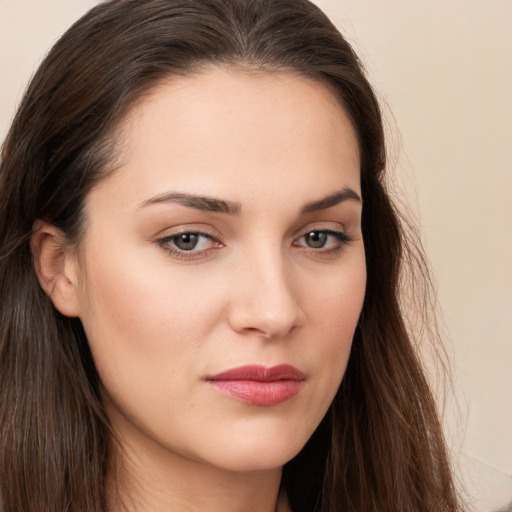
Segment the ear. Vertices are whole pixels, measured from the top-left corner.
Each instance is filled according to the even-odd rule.
[[[31,248],[36,274],[42,288],[50,298],[58,311],[67,317],[78,317],[80,312],[78,297],[78,279],[76,256],[75,252],[65,244],[65,238],[61,231],[54,226],[38,219],[34,224],[31,240]]]

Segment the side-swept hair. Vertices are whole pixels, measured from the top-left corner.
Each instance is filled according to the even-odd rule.
[[[351,47],[321,10],[307,0],[111,0],[98,5],[71,27],[53,47],[30,83],[3,147],[0,169],[0,484],[3,512],[105,512],[105,479],[111,460],[109,425],[101,401],[101,385],[80,320],[59,315],[37,282],[29,243],[35,219],[42,219],[58,227],[70,241],[80,241],[84,218],[84,199],[91,188],[111,172],[115,128],[130,108],[160,82],[174,75],[188,75],[209,63],[268,71],[290,71],[323,83],[335,93],[356,129],[361,157],[361,184],[364,203],[362,224],[367,266],[367,291],[346,374],[326,417],[300,454],[284,466],[283,483],[294,512],[454,512],[459,510],[436,408],[399,306],[399,281],[404,254],[404,232],[383,180],[386,162],[382,120],[377,100]]]

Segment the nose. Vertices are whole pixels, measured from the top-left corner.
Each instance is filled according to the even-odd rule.
[[[268,251],[268,253],[245,259],[245,264],[240,266],[241,270],[235,292],[232,297],[229,313],[229,322],[232,329],[240,334],[251,334],[269,339],[276,339],[284,337],[296,328],[303,325],[305,317],[302,307],[296,279],[294,277],[292,269],[287,266],[280,251]]]

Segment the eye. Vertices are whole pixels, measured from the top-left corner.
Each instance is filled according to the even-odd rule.
[[[325,252],[335,251],[341,249],[344,245],[352,240],[350,236],[341,231],[331,230],[310,230],[293,243],[294,246],[301,246],[315,250],[322,250]]]
[[[217,241],[209,234],[195,231],[191,232],[184,232],[167,236],[161,239],[157,240],[157,243],[165,249],[172,255],[183,258],[190,257],[200,256],[211,249],[222,247],[221,243]]]
[[[303,236],[307,245],[312,248],[323,248],[327,244],[329,235],[323,231],[312,231]]]
[[[198,233],[183,233],[172,238],[171,240],[174,245],[181,250],[186,251],[190,251],[195,250],[202,238],[207,238],[202,235]]]

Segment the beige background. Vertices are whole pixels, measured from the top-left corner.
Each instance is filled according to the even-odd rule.
[[[389,106],[386,114],[393,143],[393,153],[397,158],[396,171],[421,219],[424,238],[436,278],[457,377],[456,394],[462,419],[454,420],[456,408],[450,407],[448,425],[454,451],[459,456],[463,475],[473,499],[472,510],[491,511],[512,500],[512,239],[511,235],[512,201],[512,0],[317,0],[353,43],[366,65],[372,81]],[[0,0],[0,140],[4,137],[23,89],[40,59],[62,31],[96,1],[92,0]]]

